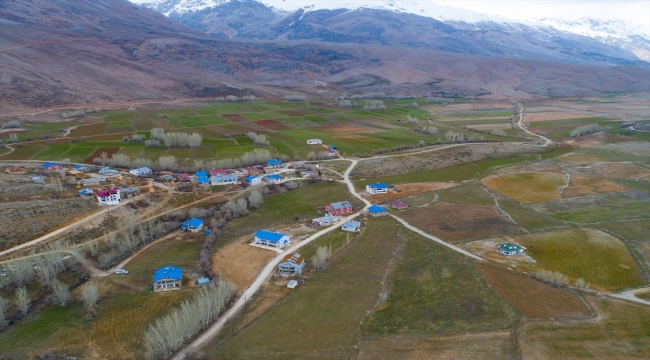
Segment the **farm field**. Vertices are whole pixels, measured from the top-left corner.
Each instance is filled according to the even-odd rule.
[[[500,192],[521,203],[534,202],[543,202],[561,199],[560,190],[565,183],[565,178],[563,175],[551,173],[520,173],[516,174],[490,176],[482,180],[482,184],[492,189]]]
[[[565,198],[579,197],[598,194],[607,193],[620,192],[628,190],[627,188],[623,186],[604,178],[581,176],[572,176],[568,186],[567,186],[561,194]]]

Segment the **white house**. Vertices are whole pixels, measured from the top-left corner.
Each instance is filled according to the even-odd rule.
[[[340,219],[338,216],[334,216],[326,215],[327,216],[312,219],[312,225],[315,226],[325,226],[330,225],[336,222]]]
[[[120,192],[118,188],[113,187],[105,191],[99,191],[96,193],[99,204],[115,205],[119,204],[121,200]]]
[[[250,186],[260,185],[261,183],[261,178],[258,176],[249,176],[244,179],[245,182]]]
[[[525,248],[519,245],[512,243],[503,243],[498,245],[498,251],[502,254],[507,256],[514,255],[521,253],[525,250]]]
[[[302,274],[302,271],[305,265],[305,258],[298,253],[286,255],[282,261],[278,266],[279,275],[283,276],[300,275]]]
[[[354,232],[360,229],[361,225],[361,223],[357,221],[351,220],[342,225],[344,226],[341,228],[343,231],[347,231]]]
[[[374,184],[368,184],[366,187],[366,192],[369,194],[386,194],[388,191],[388,186],[384,183],[376,183]]]
[[[133,169],[129,171],[129,173],[135,176],[140,177],[151,175],[152,171],[150,168],[146,167],[138,167],[140,168]]]
[[[260,245],[269,246],[274,247],[281,248],[291,243],[289,235],[280,233],[276,233],[268,230],[260,230],[255,233],[254,238],[254,243]]]
[[[166,266],[159,269],[154,272],[153,281],[154,292],[168,291],[175,290],[180,290],[182,283],[182,269],[176,267],[170,266]]]
[[[237,184],[238,182],[238,177],[235,175],[216,175],[210,177],[210,181],[211,185],[224,185]]]
[[[321,139],[308,139],[307,142],[308,145],[316,145],[321,144],[323,143]]]
[[[271,175],[267,175],[266,177],[266,181],[271,184],[280,182],[281,178],[280,174],[273,174]]]
[[[99,174],[102,175],[117,175],[119,172],[116,170],[112,169],[108,167],[107,167],[99,170]]]

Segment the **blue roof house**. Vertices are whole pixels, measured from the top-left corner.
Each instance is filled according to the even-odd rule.
[[[94,190],[91,188],[87,188],[79,190],[79,195],[82,197],[90,197],[94,194]]]
[[[47,162],[43,164],[42,167],[45,170],[57,170],[62,169],[62,165],[60,163],[52,162]]]
[[[377,183],[373,184],[368,184],[366,187],[366,192],[369,194],[384,194],[388,192],[388,188],[387,184],[383,183]]]
[[[278,168],[282,168],[284,164],[283,161],[282,161],[278,159],[271,159],[273,160],[268,160],[266,163],[267,167]]]
[[[337,150],[338,149],[337,146],[333,145],[331,145],[330,144],[329,149],[333,150]]]
[[[387,214],[387,210],[382,207],[375,205],[368,207],[368,210],[371,216],[380,216],[385,215]]]
[[[265,246],[281,248],[291,243],[290,236],[286,234],[278,233],[267,230],[260,230],[255,233],[254,238],[254,244]]]
[[[245,178],[244,181],[250,186],[260,185],[261,183],[261,178],[258,176],[249,176]]]
[[[278,174],[273,174],[271,175],[267,175],[266,178],[267,182],[270,183],[277,183],[281,180],[281,176]]]
[[[347,231],[354,232],[360,229],[361,225],[361,223],[357,221],[351,220],[342,225],[344,226],[341,228],[343,231]]]
[[[191,232],[195,233],[200,231],[203,227],[203,221],[199,219],[195,218],[191,218],[193,219],[188,220],[183,223],[181,227],[182,231],[187,232]]]
[[[176,267],[170,266],[166,266],[156,270],[153,277],[153,283],[154,291],[157,292],[177,290],[181,290],[182,280],[182,269]]]
[[[208,173],[205,171],[197,171],[196,174],[196,179],[198,184],[201,185],[208,185],[210,181],[209,182]]]
[[[119,173],[117,170],[112,169],[108,167],[107,167],[99,170],[99,174],[102,175],[115,175]]]
[[[89,166],[78,164],[74,165],[73,164],[73,169],[79,171],[87,171],[91,168]]]

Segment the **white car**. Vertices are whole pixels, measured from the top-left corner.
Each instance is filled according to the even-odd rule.
[[[118,275],[124,275],[130,273],[126,270],[122,269],[119,269],[115,271],[115,274]]]

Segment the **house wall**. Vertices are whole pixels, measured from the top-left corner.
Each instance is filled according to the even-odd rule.
[[[166,278],[167,279],[162,279],[153,283],[154,285],[154,291],[157,292],[172,291],[181,289],[182,284],[181,280],[168,279]]]

